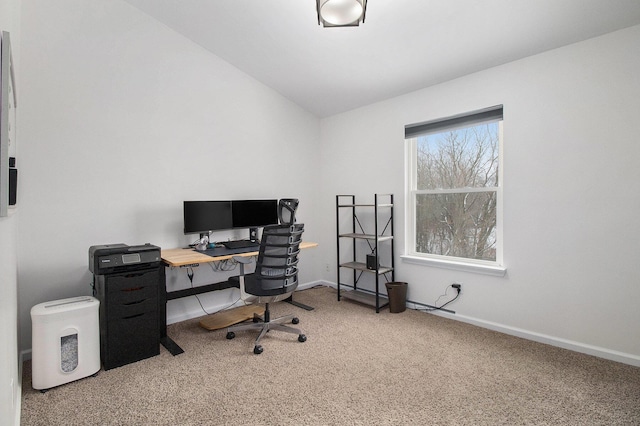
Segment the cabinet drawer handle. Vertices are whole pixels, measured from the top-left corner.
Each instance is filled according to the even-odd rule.
[[[130,273],[125,275],[125,278],[132,278],[139,277],[145,275],[145,273]]]
[[[139,304],[144,302],[149,299],[143,299],[141,300],[135,301],[127,303],[124,303],[125,306],[129,306]]]
[[[138,317],[144,315],[144,313],[140,313],[140,314],[133,315],[131,316],[123,317],[123,319],[130,319]]]
[[[145,286],[139,286],[141,287],[128,288],[119,290],[122,292],[128,292],[139,291],[145,288],[143,287]]]

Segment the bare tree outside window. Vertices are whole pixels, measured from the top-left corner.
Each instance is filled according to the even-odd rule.
[[[496,261],[496,229],[499,152],[499,123],[493,122],[433,134],[418,136],[416,140],[416,172],[414,193],[415,197],[415,252],[482,260]]]

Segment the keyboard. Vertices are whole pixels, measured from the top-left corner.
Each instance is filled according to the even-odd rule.
[[[244,240],[238,240],[236,241],[231,241],[223,242],[222,244],[228,249],[235,249],[244,248],[259,247],[260,243],[256,241]]]

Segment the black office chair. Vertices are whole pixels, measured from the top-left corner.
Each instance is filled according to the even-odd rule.
[[[298,342],[306,342],[306,336],[298,329],[283,324],[290,321],[295,325],[299,322],[298,318],[290,315],[274,319],[270,318],[269,303],[283,300],[289,297],[298,286],[298,271],[297,267],[299,247],[304,229],[304,224],[284,224],[264,226],[260,248],[254,273],[244,275],[244,265],[252,260],[242,257],[233,258],[240,263],[240,276],[229,279],[238,281],[243,301],[262,303],[266,304],[263,316],[254,315],[253,323],[244,323],[228,327],[226,339],[233,339],[237,331],[252,329],[261,330],[255,342],[254,353],[260,355],[263,351],[260,341],[267,332],[274,330],[298,334]]]

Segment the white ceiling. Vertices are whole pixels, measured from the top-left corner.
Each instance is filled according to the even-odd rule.
[[[324,28],[318,25],[314,0],[124,0],[205,48],[319,117],[329,116],[558,47],[590,38],[640,23],[640,0],[369,0],[365,23],[357,28]]]

